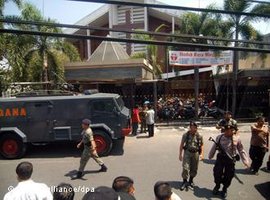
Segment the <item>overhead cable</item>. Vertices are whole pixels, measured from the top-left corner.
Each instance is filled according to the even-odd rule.
[[[193,43],[177,42],[150,40],[131,39],[125,38],[105,37],[101,36],[91,35],[90,36],[74,34],[54,33],[45,32],[33,31],[22,30],[6,29],[2,29],[4,28],[0,29],[0,33],[7,33],[21,35],[32,35],[52,37],[66,38],[85,39],[107,41],[119,42],[132,43],[146,44],[164,46],[184,47],[199,48],[205,48],[215,50],[231,50],[236,51],[255,52],[266,53],[270,53],[270,49],[255,48],[237,47],[227,46],[215,45],[207,44]]]
[[[121,5],[136,6],[144,7],[159,8],[169,9],[180,10],[189,10],[193,11],[219,13],[223,14],[236,15],[240,16],[243,15],[247,16],[256,17],[270,18],[270,14],[254,13],[243,12],[231,11],[214,9],[204,8],[197,8],[187,7],[177,6],[162,4],[152,4],[132,2],[127,1],[113,0],[67,0],[70,1],[90,2],[91,2],[107,4]]]
[[[63,24],[47,22],[27,21],[23,20],[5,19],[1,19],[0,17],[0,22],[14,24],[36,25],[39,26],[46,26],[64,28],[80,29],[93,31],[101,31],[116,32],[120,32],[132,34],[148,35],[155,36],[161,36],[175,38],[192,38],[200,40],[222,41],[227,42],[235,42],[251,44],[264,45],[269,45],[270,47],[270,43],[260,41],[244,40],[240,40],[221,38],[217,37],[201,36],[196,35],[178,34],[174,34],[155,32],[147,31],[133,30],[119,29],[107,28],[91,26],[73,25],[67,24]]]

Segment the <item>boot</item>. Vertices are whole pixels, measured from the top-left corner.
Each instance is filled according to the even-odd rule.
[[[193,177],[190,177],[189,182],[189,186],[191,190],[194,190],[194,187],[195,185],[193,181]]]
[[[78,171],[76,177],[77,178],[79,179],[82,178],[82,172],[80,171]]]
[[[222,190],[221,195],[222,198],[226,198],[227,196],[227,187],[224,186]]]
[[[103,164],[102,164],[100,169],[99,172],[106,172],[108,168]]]
[[[186,188],[187,188],[187,179],[184,179],[182,185],[180,187],[181,192],[182,191]]]
[[[213,192],[212,190],[213,195],[218,195],[220,186],[221,185],[217,184],[216,185],[213,190]]]

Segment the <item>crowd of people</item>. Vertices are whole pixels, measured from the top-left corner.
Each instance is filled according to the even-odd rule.
[[[46,184],[42,183],[38,183],[31,179],[33,171],[33,166],[31,162],[24,161],[17,165],[16,170],[18,185],[13,189],[7,193],[5,195],[3,200],[72,200],[77,199],[75,195],[75,190],[71,184],[67,183],[61,183],[57,186],[53,188],[53,192]],[[113,181],[111,187],[105,186],[101,186],[97,187],[92,190],[88,191],[82,198],[82,200],[136,200],[134,194],[135,190],[134,181],[130,177],[124,176],[117,176]],[[172,192],[172,189],[168,182],[158,181],[154,186],[154,193],[157,200],[181,200],[179,196]]]
[[[132,112],[131,121],[132,119],[132,135],[135,136],[137,135],[138,131],[139,124],[141,125],[140,128],[140,133],[146,133],[147,130],[148,132],[149,137],[153,137],[154,135],[155,114],[155,112],[152,105],[148,103],[145,103],[142,108],[136,105],[133,109]]]
[[[163,121],[168,120],[191,119],[195,117],[195,100],[194,98],[174,97],[167,97],[165,98],[160,98],[157,102],[157,108],[156,108],[158,120]],[[198,111],[199,117],[203,117],[207,116],[207,111],[210,109],[216,109],[214,100],[208,100],[202,95],[204,94],[200,94],[198,98],[198,103],[199,109]]]
[[[223,198],[227,198],[227,191],[235,174],[235,162],[241,159],[246,168],[253,174],[257,176],[262,165],[264,157],[269,147],[269,131],[265,123],[264,117],[258,117],[256,123],[251,126],[251,138],[249,154],[245,151],[240,138],[240,133],[238,132],[237,121],[232,118],[232,112],[226,111],[224,117],[217,123],[216,128],[220,130],[220,134],[215,139],[209,138],[213,143],[208,155],[209,160],[213,158],[218,151],[213,171],[215,185],[212,191],[213,195],[219,195]],[[74,190],[71,184],[67,183],[60,183],[52,192],[46,184],[34,182],[31,178],[33,171],[33,165],[29,162],[21,162],[16,169],[17,178],[19,183],[14,189],[10,191],[4,196],[4,200],[71,200],[76,199]],[[183,181],[179,189],[188,191],[189,189],[194,190],[195,185],[194,178],[196,177],[199,165],[199,160],[203,159],[204,145],[203,137],[198,131],[198,125],[194,122],[190,122],[188,131],[183,134],[179,148],[179,159],[182,164],[182,175]],[[119,176],[114,179],[112,183],[112,187],[102,186],[96,188],[92,191],[87,192],[82,199],[85,200],[136,200],[134,193],[135,189],[133,178],[125,176]],[[92,157],[100,166],[100,172],[106,172],[107,168],[96,152],[96,146],[90,126],[91,121],[85,118],[82,122],[82,140],[78,143],[77,148],[84,147],[80,162],[80,166],[77,174],[75,178],[81,178],[83,175],[83,171],[88,161]],[[154,184],[154,192],[156,200],[180,200],[179,196],[172,192],[172,188],[168,182],[159,181]],[[146,125],[148,129],[149,137],[154,136],[153,128],[154,126],[154,112],[150,105],[144,105]],[[139,108],[135,107],[133,110],[133,118],[137,118],[137,123],[132,126],[137,130],[132,134],[137,134],[138,124],[142,118]],[[144,130],[142,126],[140,130]],[[219,189],[222,185],[222,190]]]

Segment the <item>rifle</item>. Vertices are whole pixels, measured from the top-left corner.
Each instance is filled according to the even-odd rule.
[[[228,154],[220,144],[221,143],[217,143],[211,136],[209,139],[209,141],[211,141],[215,143],[215,144],[222,153],[227,155],[232,161],[233,159],[233,162],[239,161],[240,159],[240,157],[237,153],[237,155],[232,157],[232,156]]]
[[[233,162],[238,161],[240,160],[240,156],[237,154],[236,156],[232,157],[228,154],[226,152],[220,144],[215,141],[211,136],[208,140],[214,142],[215,144],[222,153],[226,154],[229,158],[233,160]],[[234,175],[234,176],[236,179],[240,184],[243,184],[243,180],[242,182],[236,174],[235,172]]]

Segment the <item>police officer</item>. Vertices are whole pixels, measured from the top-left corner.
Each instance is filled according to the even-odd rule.
[[[239,137],[239,135],[234,134],[236,130],[236,126],[226,125],[224,128],[224,133],[218,135],[212,147],[208,156],[211,160],[214,156],[217,149],[218,151],[217,157],[213,171],[214,175],[215,186],[213,190],[213,194],[215,195],[219,194],[219,189],[221,184],[223,184],[223,188],[221,194],[224,199],[227,195],[227,189],[230,185],[235,172],[235,161],[240,159],[236,151],[237,150],[241,157],[242,161],[247,168],[249,168],[249,160],[247,154],[244,150],[243,146]]]
[[[194,122],[190,122],[190,130],[182,136],[182,138],[179,149],[179,160],[184,162],[182,164],[183,169],[182,174],[183,182],[180,188],[180,190],[184,190],[184,189],[188,190],[188,188],[193,189],[194,189],[194,186],[193,179],[197,174],[198,167],[199,161],[199,157],[202,157],[202,155],[203,137],[197,132],[197,124]],[[184,149],[184,156],[182,156],[182,153]],[[187,180],[189,175],[189,183]]]
[[[77,173],[77,178],[81,178],[82,176],[83,171],[87,163],[91,156],[95,161],[95,162],[99,164],[101,167],[99,171],[102,172],[106,172],[107,170],[107,168],[104,163],[99,157],[96,150],[96,144],[94,140],[92,129],[89,126],[91,122],[89,119],[84,119],[82,122],[82,130],[83,128],[82,135],[82,140],[77,144],[77,148],[80,148],[82,144],[83,146],[84,144],[84,149],[82,155],[81,155],[79,171]]]
[[[221,130],[221,133],[225,132],[224,131],[224,127],[228,125],[233,126],[238,130],[237,127],[237,121],[232,118],[232,113],[229,111],[225,111],[224,116],[224,118],[220,120],[219,121],[216,126],[216,128]]]

